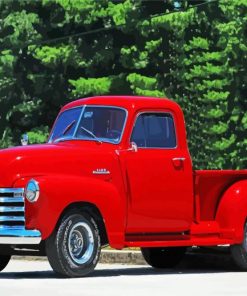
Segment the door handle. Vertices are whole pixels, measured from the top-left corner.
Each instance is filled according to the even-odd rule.
[[[182,168],[183,164],[183,162],[184,162],[186,158],[184,157],[174,157],[176,158],[172,158],[172,162],[173,162],[175,168],[179,169]]]
[[[171,159],[174,161],[184,161],[185,159],[185,157],[177,157],[175,158]]]

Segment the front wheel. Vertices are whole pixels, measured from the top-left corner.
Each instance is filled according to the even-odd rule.
[[[162,247],[160,248],[141,248],[142,254],[146,262],[150,265],[155,268],[172,268],[176,266],[183,258],[187,248],[185,247]]]
[[[0,271],[4,270],[4,269],[8,264],[11,258],[11,256],[9,255],[0,255]]]
[[[86,275],[93,271],[99,259],[100,253],[100,238],[98,228],[93,218],[81,213],[72,213],[63,218],[58,228],[46,241],[46,253],[50,264],[54,271],[62,276],[71,277],[81,277]]]
[[[232,257],[234,261],[241,270],[247,271],[247,221],[244,228],[244,239],[241,245],[232,245],[231,247],[231,251]]]

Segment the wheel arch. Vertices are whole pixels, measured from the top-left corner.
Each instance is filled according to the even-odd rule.
[[[37,229],[41,231],[42,237],[43,240],[47,239],[52,233],[60,218],[68,208],[80,205],[94,214],[97,213],[100,218],[100,226],[103,220],[110,245],[118,248],[122,248],[124,243],[124,233],[126,222],[126,214],[127,208],[126,199],[122,191],[117,188],[115,184],[94,178],[82,177],[66,175],[50,175],[36,178],[40,186],[40,196],[37,202],[33,203],[26,202],[26,225],[27,229]],[[107,239],[102,238],[104,242]]]
[[[234,234],[234,243],[239,244],[243,241],[244,231],[244,226],[247,221],[247,180],[242,180],[235,183],[228,188],[223,195],[217,209],[216,216],[216,221],[218,222],[221,229],[232,230]]]
[[[92,217],[95,221],[99,230],[99,233],[101,241],[101,245],[107,245],[109,242],[106,227],[103,216],[98,208],[95,204],[89,202],[85,202],[81,201],[83,202],[73,202],[65,207],[61,213],[58,219],[55,227],[53,231],[55,231],[59,226],[63,218],[70,213],[75,212],[80,212],[89,216]]]

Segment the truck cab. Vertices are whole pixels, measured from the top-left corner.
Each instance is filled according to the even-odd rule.
[[[70,103],[63,107],[59,113],[46,144],[11,148],[0,151],[0,270],[5,267],[13,254],[18,254],[17,249],[36,249],[38,254],[46,255],[54,271],[65,276],[73,277],[84,276],[93,270],[99,259],[101,247],[108,244],[113,248],[140,247],[146,261],[154,267],[162,268],[173,266],[180,261],[188,246],[209,246],[230,245],[235,262],[243,269],[247,269],[247,229],[246,225],[247,213],[247,171],[194,171],[187,143],[185,123],[183,113],[179,105],[171,100],[160,98],[117,96],[106,96],[81,99]]]

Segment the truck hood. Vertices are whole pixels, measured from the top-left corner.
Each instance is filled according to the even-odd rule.
[[[109,147],[113,145],[103,143],[102,145],[94,142],[85,143],[68,141],[55,144],[31,145],[0,150],[0,187],[12,187],[16,180],[22,178],[40,176],[50,174],[86,175],[91,174],[92,170],[99,168],[108,168],[113,162],[113,158],[117,157],[114,147]]]

